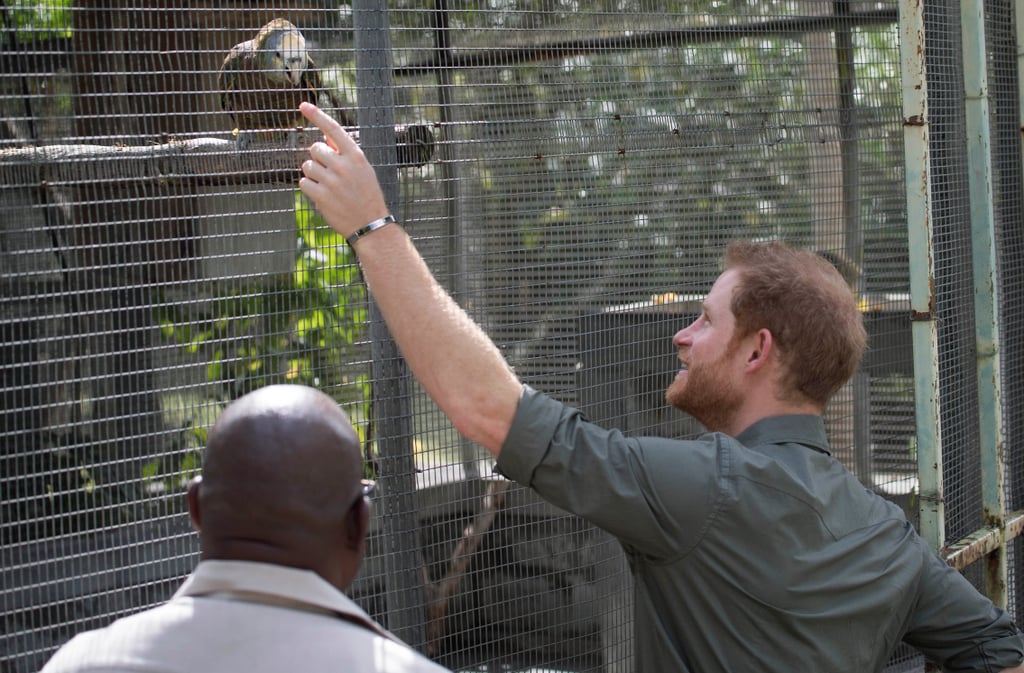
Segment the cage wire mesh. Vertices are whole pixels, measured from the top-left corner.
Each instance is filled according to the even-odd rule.
[[[369,120],[359,119],[356,38],[351,6],[326,2],[123,2],[5,3],[0,95],[4,181],[0,187],[0,395],[3,586],[0,590],[0,668],[33,671],[70,635],[166,600],[197,560],[198,547],[182,508],[184,484],[201,469],[205,433],[228,401],[275,381],[310,384],[330,393],[355,421],[366,447],[366,468],[383,483],[367,560],[351,594],[371,615],[453,671],[630,671],[632,609],[628,569],[616,540],[493,475],[485,452],[462,439],[408,376],[377,321],[350,251],[296,192],[297,165],[314,134],[292,130],[294,102],[265,82],[223,111],[221,66],[230,50],[276,17],[291,21],[305,36],[318,78],[316,99],[342,122],[359,130],[367,154],[389,158],[399,177],[398,213],[442,282],[496,341],[523,380],[628,433],[686,437],[702,431],[695,422],[666,408],[661,397],[676,367],[671,335],[695,315],[729,239],[782,239],[819,251],[842,271],[859,297],[871,337],[866,363],[825,412],[835,454],[866,484],[914,513],[917,486],[897,17],[895,2],[824,1],[512,0],[378,3],[390,26],[391,49],[377,66],[391,76],[396,147],[367,145]],[[930,2],[926,10],[936,228],[948,538],[955,539],[980,526],[971,286],[962,108],[963,83],[957,3]],[[1014,116],[1017,90],[1010,0],[988,3],[998,117],[999,224],[1007,439],[1021,433],[1021,157]],[[1019,507],[1020,452],[1009,450],[1008,494]],[[900,650],[893,670],[920,665],[913,651]],[[245,118],[252,110],[277,111],[270,123]]]
[[[1010,3],[997,3],[986,7],[985,24],[993,55],[988,74],[993,97],[998,107],[991,116],[991,125],[994,130],[993,166],[998,204],[995,213],[1000,285],[1001,346],[1004,350],[1000,383],[1003,396],[1003,420],[1007,451],[1006,462],[1006,495],[1009,511],[1019,510],[1024,502],[1022,497],[1024,458],[1019,445],[1024,432],[1024,357],[1021,340],[1024,333],[1024,204],[1022,148],[1019,141],[1022,116],[1020,101],[1021,74],[1013,65],[1020,46],[1011,29],[1021,9]],[[1021,551],[1018,544],[1009,549],[1012,572],[1008,573],[1011,614],[1019,614],[1021,577]]]
[[[939,261],[935,264],[940,337],[940,398],[943,407],[955,412],[943,414],[941,429],[946,447],[943,456],[946,493],[960,506],[946,511],[947,538],[955,540],[977,528],[981,521],[979,453],[971,449],[979,444],[977,432],[978,392],[976,377],[973,314],[973,279],[970,261],[963,254],[971,245],[969,190],[966,157],[962,148],[966,130],[963,104],[963,54],[960,11],[958,3],[936,3],[925,12],[929,68],[947,75],[949,86],[929,88],[929,104],[932,116],[933,148],[932,173],[936,184],[934,253]]]

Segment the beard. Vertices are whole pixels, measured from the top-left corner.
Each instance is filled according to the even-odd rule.
[[[731,344],[724,353],[714,361],[694,363],[682,378],[678,377],[672,381],[665,393],[666,400],[671,406],[690,415],[703,425],[709,431],[720,431],[729,426],[743,400],[743,392],[722,374],[728,371],[726,363],[736,352],[735,344]]]

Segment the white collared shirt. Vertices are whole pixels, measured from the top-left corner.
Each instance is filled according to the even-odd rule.
[[[355,673],[442,673],[446,671],[404,644],[377,624],[350,599],[313,572],[267,564],[237,561],[202,561],[167,604],[118,620],[106,628],[79,634],[60,649],[40,673],[80,673],[90,671],[166,673],[229,672],[250,673],[336,671]]]

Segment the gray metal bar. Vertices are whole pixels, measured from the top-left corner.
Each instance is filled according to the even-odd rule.
[[[374,395],[374,419],[378,434],[379,483],[382,493],[376,504],[383,534],[384,566],[387,572],[387,627],[407,643],[422,650],[425,646],[424,590],[418,528],[411,397],[408,371],[374,301],[370,302],[370,330]],[[358,116],[362,149],[375,168],[386,200],[393,213],[401,220],[394,124],[394,109],[389,19],[386,0],[357,0],[352,4],[357,78]]]
[[[860,219],[860,204],[857,108],[855,97],[856,75],[851,20],[849,24],[840,21],[835,30],[835,46],[838,83],[840,150],[843,184],[842,191],[846,257],[860,269],[863,265],[864,234]],[[834,16],[850,19],[850,0],[832,0]],[[857,291],[863,293],[863,275],[859,273]]]
[[[932,203],[925,48],[924,5],[916,0],[899,0],[900,51],[905,161],[905,180],[909,249],[912,334],[914,355],[916,432],[918,458],[920,533],[937,551],[942,545],[945,535],[938,365],[937,316],[933,262]]]
[[[838,22],[835,29],[835,53],[838,79],[839,145],[842,185],[842,207],[844,231],[844,252],[846,257],[857,269],[855,290],[860,298],[865,293],[863,268],[864,254],[864,233],[861,221],[858,122],[857,118],[855,52],[852,34],[853,23],[849,0],[832,0],[832,13],[847,20]],[[866,371],[859,369],[851,381],[852,388],[854,460],[861,480],[870,480],[872,464],[871,447],[870,380]]]
[[[1024,9],[1019,2],[1015,4],[1011,3],[1013,7],[1013,12],[1015,16],[1015,41],[1017,52],[1017,72],[1018,112],[1019,116],[1018,123],[1021,130],[1019,137],[1022,146],[1021,151],[1022,160],[1024,157]]]
[[[957,569],[962,570],[973,563],[991,553],[1012,540],[1020,536],[1024,530],[1024,510],[1019,510],[1008,514],[1004,528],[983,528],[976,531],[956,542],[943,548],[940,553],[947,564]]]
[[[438,149],[438,168],[444,195],[447,248],[446,257],[451,285],[449,289],[454,299],[462,306],[467,306],[465,229],[461,211],[460,181],[451,143],[452,121],[452,110],[456,109],[453,93],[454,89],[453,70],[449,65],[454,59],[449,22],[448,0],[434,0],[434,31],[436,52],[440,65],[436,70],[440,129]],[[459,446],[464,478],[475,479],[480,477],[478,463],[478,449],[474,443],[459,435]]]
[[[1007,552],[1002,533],[1005,522],[1004,446],[1001,391],[1001,369],[999,335],[999,285],[995,229],[989,95],[984,3],[980,0],[961,0],[961,17],[965,94],[965,110],[972,247],[979,411],[979,431],[982,478],[982,496],[985,524],[999,531],[999,545],[987,555],[985,586],[988,597],[1003,608],[1007,603]]]
[[[779,18],[748,23],[647,32],[630,31],[610,36],[559,41],[545,44],[467,52],[463,51],[449,64],[456,69],[473,68],[508,67],[531,62],[561,60],[584,54],[605,53],[616,51],[634,51],[639,44],[651,49],[717,43],[748,37],[779,35],[790,37],[794,35],[835,30],[840,23],[834,14]],[[842,23],[863,27],[894,24],[898,14],[890,7],[862,12],[851,12],[849,21]],[[399,68],[394,72],[397,77],[425,75],[444,65],[435,57]]]

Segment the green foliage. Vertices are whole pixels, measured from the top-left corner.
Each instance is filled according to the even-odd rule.
[[[193,362],[205,363],[205,374],[217,409],[250,391],[269,384],[290,383],[313,386],[328,392],[340,403],[350,406],[349,412],[357,422],[369,416],[370,384],[364,369],[357,367],[356,349],[363,338],[367,314],[367,296],[353,255],[342,237],[332,231],[298,191],[295,206],[298,246],[293,273],[263,285],[233,286],[214,291],[202,307],[166,303],[157,316],[164,340],[177,345]],[[194,455],[205,443],[205,432],[211,418],[190,418],[182,423],[180,446],[186,453],[177,465],[168,464],[166,457],[150,462],[143,476],[151,490],[160,490],[170,473],[189,476],[198,468]]]
[[[489,3],[466,3],[451,15],[452,25],[463,29],[456,42],[460,49],[507,49],[512,55],[528,46],[560,43],[555,35],[591,34],[610,39],[635,34],[636,47],[583,50],[561,58],[510,63],[508,67],[463,69],[454,74],[456,105],[477,114],[473,123],[448,132],[480,147],[458,176],[467,194],[473,181],[481,196],[479,226],[495,237],[500,255],[482,256],[483,272],[500,278],[515,273],[518,303],[563,300],[572,305],[583,296],[638,298],[669,290],[700,292],[715,278],[718,251],[731,238],[783,238],[807,246],[842,240],[841,230],[855,226],[862,230],[867,260],[873,264],[880,250],[890,257],[902,254],[906,239],[902,211],[902,141],[897,31],[894,26],[851,27],[853,101],[838,101],[834,38],[826,34],[762,32],[763,19],[801,16],[808,8],[780,1],[700,0],[691,3],[600,0],[588,4],[557,0],[499,0]],[[643,37],[671,27],[695,31],[727,24],[734,28],[728,38],[662,46]],[[422,33],[412,30],[399,33],[396,60],[420,61],[423,54],[412,46]],[[413,3],[391,3],[393,24],[423,22]],[[857,183],[841,175],[841,159],[853,157],[844,169],[857,171]],[[880,279],[876,272],[870,282],[899,286],[900,277]],[[408,85],[402,88],[402,100],[421,104]],[[415,187],[413,174],[404,183],[411,194],[432,186]],[[857,199],[856,207],[827,205],[846,198]],[[860,190],[856,197],[841,192],[849,184]],[[858,221],[840,221],[836,214],[858,216]],[[435,85],[424,77],[424,90]]]
[[[206,363],[207,381],[219,387],[219,396],[225,403],[251,390],[273,383],[290,382],[331,389],[333,384],[358,384],[357,398],[364,398],[365,381],[354,381],[341,373],[355,344],[361,337],[367,316],[365,290],[360,281],[358,267],[342,237],[333,232],[297,192],[295,212],[299,244],[293,273],[260,286],[234,286],[211,298],[197,317],[195,307],[165,306],[159,320],[164,338],[177,344],[182,350]]]
[[[72,19],[71,12],[72,0],[50,0],[46,2],[31,0],[7,0],[0,9],[3,13],[4,27],[12,30],[18,41],[29,41],[53,37],[67,37],[71,36]]]

